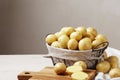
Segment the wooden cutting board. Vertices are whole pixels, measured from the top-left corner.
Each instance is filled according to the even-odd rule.
[[[65,74],[63,75],[58,75],[54,72],[53,67],[45,67],[45,68],[38,72],[26,71],[25,71],[21,73],[17,76],[18,78],[18,80],[72,80],[70,76],[70,75]],[[85,72],[88,73],[89,77],[89,79],[87,80],[93,80],[96,74],[96,70],[87,69]]]

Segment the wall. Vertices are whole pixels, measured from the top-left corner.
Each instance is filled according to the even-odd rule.
[[[53,33],[58,31],[58,30],[64,26],[81,26],[79,25],[88,26],[93,26],[97,29],[99,33],[101,33],[105,34],[108,38],[110,43],[110,47],[117,48],[115,49],[120,49],[119,41],[120,41],[119,35],[120,33],[120,26],[119,28],[120,22],[120,5],[118,4],[120,1],[118,0],[0,0],[0,53],[3,54],[34,54],[47,53],[47,51],[44,40],[46,35],[49,33]]]

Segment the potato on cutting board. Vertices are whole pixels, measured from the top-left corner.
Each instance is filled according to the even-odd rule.
[[[64,74],[66,70],[66,65],[63,63],[57,63],[56,65],[55,63],[54,70],[56,73],[57,74]]]
[[[78,61],[73,64],[74,65],[81,66],[83,70],[86,70],[87,68],[87,64],[83,61]]]

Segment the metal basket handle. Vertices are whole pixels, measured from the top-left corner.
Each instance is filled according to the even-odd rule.
[[[103,51],[108,47],[109,43],[110,42],[103,42],[98,45],[92,48],[92,52],[102,50]],[[105,45],[103,47],[99,48],[98,47],[102,45]]]
[[[99,56],[98,57],[100,60],[102,58],[103,54],[102,54],[108,46],[109,44],[109,42],[104,42],[98,45],[93,48],[92,47],[92,52],[97,52]],[[102,45],[105,45],[103,47],[99,48],[98,47]]]

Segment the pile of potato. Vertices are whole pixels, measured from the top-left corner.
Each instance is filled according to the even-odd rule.
[[[72,80],[88,80],[88,76],[90,76],[85,72],[83,71],[87,69],[87,66],[85,62],[83,61],[79,61],[75,62],[73,65],[66,67],[67,66],[63,63],[57,63],[54,67],[54,71],[57,72],[55,73],[59,75],[62,74],[67,74],[71,76]]]
[[[63,27],[60,31],[52,34],[47,35],[45,39],[46,43],[51,46],[56,48],[60,48],[72,50],[89,50],[98,45],[102,43],[102,42],[106,42],[108,41],[105,35],[101,34],[98,34],[97,30],[95,28],[91,27],[86,27],[88,28],[84,27],[75,27],[77,28],[71,27]]]
[[[61,62],[55,64],[54,68],[54,72],[55,70],[56,74],[60,75],[63,74],[61,75],[66,74],[67,74],[71,76],[72,80],[88,80],[89,75],[84,71],[87,69],[87,66],[85,62],[83,61],[76,61],[73,65],[66,67],[67,66],[63,63],[59,63]],[[108,57],[104,60],[97,63],[96,68],[97,72],[102,72],[106,74],[106,73],[110,75],[109,76],[112,78],[115,78],[120,77],[120,69],[118,65],[119,65],[118,58],[115,56],[110,56]]]
[[[120,77],[120,71],[119,64],[119,60],[117,56],[111,56],[107,57],[107,53],[105,51],[104,55],[105,54],[104,60],[99,62],[96,66],[96,70],[99,72],[108,73],[112,79],[113,78]]]
[[[108,42],[108,40],[105,35],[101,34],[98,34],[97,30],[95,28],[91,27],[86,27],[88,28],[84,27],[63,27],[60,31],[52,34],[47,35],[45,39],[46,43],[50,46],[57,48],[61,48],[71,50],[89,50],[95,47],[104,42]],[[67,66],[63,63],[57,63],[54,67],[54,71],[58,74],[63,74],[65,73],[70,74],[73,80],[87,80],[88,76],[88,74],[83,71],[88,68],[87,67],[87,66],[85,62],[82,61],[78,61],[71,66],[65,67]],[[104,54],[104,61],[100,61],[96,66],[96,70],[99,72],[107,73],[109,74],[111,78],[118,77],[120,77],[120,68],[118,66],[118,58],[115,56],[111,56],[107,57],[107,53],[106,52],[102,53]],[[98,47],[103,47],[103,45],[102,45]]]

